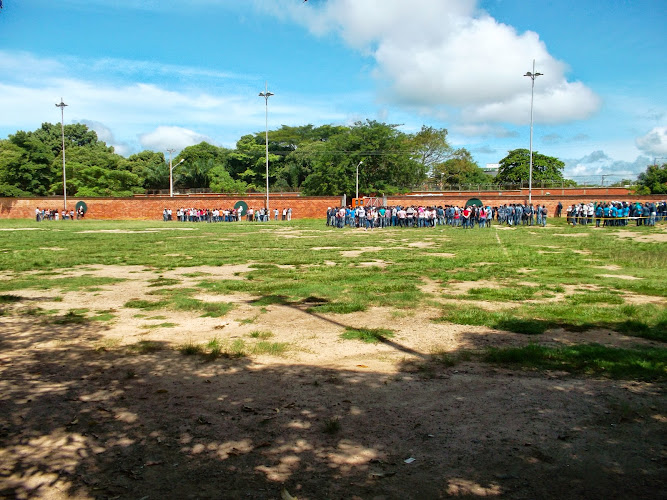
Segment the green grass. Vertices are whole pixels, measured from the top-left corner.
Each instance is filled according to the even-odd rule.
[[[23,297],[17,295],[7,294],[2,294],[4,295],[0,295],[0,304],[6,304],[19,302],[22,300],[24,300]]]
[[[483,356],[483,360],[490,363],[546,370],[556,370],[622,379],[645,380],[667,380],[667,350],[658,348],[640,347],[632,349],[626,349],[607,347],[596,344],[587,344],[574,346],[554,347],[548,347],[532,344],[524,347],[514,348],[490,348],[487,353]]]
[[[428,307],[440,307],[439,321],[484,326],[498,330],[538,336],[556,327],[576,333],[596,328],[667,343],[667,314],[662,299],[667,298],[667,255],[662,244],[615,237],[615,229],[593,231],[589,228],[572,228],[552,218],[549,230],[537,232],[525,227],[510,231],[464,231],[449,227],[424,230],[391,229],[369,232],[327,229],[321,220],[294,220],[289,227],[309,233],[309,238],[283,238],[283,225],[226,224],[188,225],[193,231],[146,231],[156,227],[156,221],[81,221],[71,225],[39,225],[29,220],[0,220],[0,228],[39,227],[40,231],[6,231],[4,244],[12,252],[0,252],[0,294],[1,314],[61,320],[65,325],[88,321],[113,321],[113,311],[63,313],[47,310],[46,301],[69,301],[79,293],[117,286],[123,279],[94,276],[98,266],[136,266],[154,273],[148,283],[149,300],[127,297],[125,307],[157,320],[167,320],[151,311],[179,311],[194,315],[223,316],[234,307],[233,303],[198,300],[197,293],[232,295],[240,292],[252,298],[258,314],[270,312],[276,306],[289,307],[349,326],[348,314],[369,311],[378,306],[392,308],[391,317],[399,320]],[[219,355],[253,355],[255,342],[268,340],[252,337],[245,342],[224,341]],[[194,271],[195,266],[221,267],[253,263],[248,272],[237,272],[233,279],[221,279],[214,274]],[[383,329],[366,331],[350,328],[345,335],[373,342],[388,340],[392,331]],[[178,269],[181,277],[199,281],[188,289],[180,279],[164,277],[166,270]],[[40,301],[19,299],[18,290],[42,291]],[[384,267],[361,268],[357,263],[377,259],[390,263]],[[343,256],[340,251],[378,247],[353,258]],[[661,229],[629,227],[623,229],[645,235]],[[38,251],[48,239],[49,245],[65,249],[61,252]],[[471,282],[464,293],[452,293],[460,281]],[[431,295],[421,285],[437,281],[438,290]],[[464,299],[454,304],[437,303],[442,297]],[[556,233],[590,234],[582,238],[564,238]],[[497,303],[485,310],[476,301]],[[442,365],[457,361],[442,354]],[[412,245],[427,240],[432,244],[428,248]],[[640,295],[651,296],[654,300],[641,303]],[[636,280],[622,279],[614,274],[635,276]],[[437,257],[439,253],[454,254],[452,258]],[[249,318],[239,323],[249,324],[257,318]],[[200,352],[216,350],[202,345]],[[631,304],[626,296],[631,293],[635,295]],[[605,269],[616,265],[619,272]]]
[[[223,302],[206,302],[192,298],[188,295],[193,291],[173,289],[169,291],[169,295],[163,294],[162,300],[154,300],[132,299],[125,303],[123,307],[139,309],[146,311],[151,311],[163,309],[168,309],[178,311],[186,311],[198,313],[203,317],[221,317],[227,314],[235,305]]]
[[[332,435],[336,434],[340,432],[342,427],[339,417],[333,417],[325,420],[322,429],[324,433]]]
[[[53,324],[60,325],[85,324],[91,320],[85,317],[85,313],[80,311],[75,310],[71,310],[61,316],[52,317],[49,322]]]
[[[285,354],[291,347],[289,343],[270,342],[263,340],[253,343],[248,343],[241,339],[230,339],[224,340],[216,337],[203,344],[196,344],[190,340],[184,344],[180,345],[178,349],[183,355],[200,355],[210,361],[214,360],[221,357],[226,358],[242,358],[253,355],[264,355],[281,356]]]
[[[176,323],[168,322],[162,322],[164,323],[142,325],[141,328],[144,329],[151,329],[168,328],[172,328],[178,326]]]
[[[250,333],[250,337],[257,339],[261,339],[265,340],[274,336],[275,335],[271,332],[265,331],[254,331]]]
[[[289,343],[279,342],[274,342],[260,341],[253,345],[251,350],[251,354],[256,355],[263,355],[282,356],[290,347]]]
[[[348,327],[341,335],[341,339],[352,340],[359,340],[368,343],[377,343],[382,342],[389,338],[393,337],[395,334],[391,330],[385,329],[350,328]]]
[[[171,286],[179,284],[181,281],[177,279],[167,278],[160,276],[157,278],[149,281],[149,287],[156,287]]]
[[[128,351],[135,354],[149,354],[157,352],[163,350],[164,346],[160,343],[155,341],[141,341],[127,346]]]
[[[491,311],[471,305],[448,305],[442,309],[442,315],[435,320],[467,325],[487,326],[495,329],[530,335],[539,335],[552,328],[560,327],[570,331],[584,331],[596,328],[604,328],[628,335],[667,342],[667,310],[652,304],[638,306],[625,304],[619,305],[570,303],[566,302],[521,305],[499,311]]]

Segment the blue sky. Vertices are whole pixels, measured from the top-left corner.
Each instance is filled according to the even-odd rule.
[[[480,166],[498,162],[509,150],[529,145],[531,80],[523,75],[532,69],[533,58],[541,75],[535,80],[533,150],[564,160],[567,176],[576,180],[612,181],[635,176],[655,160],[667,162],[666,43],[667,2],[656,0],[533,0],[180,0],[4,0],[0,27],[0,139],[19,130],[34,130],[44,122],[60,122],[60,110],[53,105],[65,99],[65,123],[86,123],[121,154],[184,147],[204,140],[231,148],[242,135],[265,130],[265,102],[258,95],[266,83],[275,95],[269,101],[268,128],[290,125],[350,124],[367,118],[398,124],[406,132],[418,131],[423,124],[448,129],[451,145],[469,149]]]

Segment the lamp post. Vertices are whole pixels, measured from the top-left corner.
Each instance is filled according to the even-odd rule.
[[[166,149],[169,153],[169,185],[170,189],[169,191],[170,197],[173,197],[173,169],[185,161],[185,159],[181,159],[181,161],[174,166],[172,166],[172,153],[176,151],[175,149]]]
[[[529,175],[529,198],[528,200],[529,206],[532,202],[532,177],[533,155],[532,149],[533,131],[533,110],[534,88],[535,78],[544,74],[540,73],[535,73],[535,60],[533,60],[533,72],[528,72],[523,76],[527,76],[531,78],[531,101],[530,124],[530,152]]]
[[[269,209],[269,163],[268,140],[268,99],[275,94],[268,91],[268,82],[265,82],[265,92],[260,92],[259,96],[265,98],[266,112],[265,110],[266,130],[265,140],[266,148],[266,212],[270,218]]]
[[[359,167],[363,162],[363,160],[360,160],[356,167],[356,190],[355,199],[358,199],[359,187]]]
[[[66,176],[65,163],[66,165],[65,156],[65,150],[64,127],[64,107],[68,106],[61,97],[61,103],[54,105],[61,108],[61,124],[62,146],[63,174],[63,186],[64,206],[64,210],[68,209],[67,208],[66,183]]]

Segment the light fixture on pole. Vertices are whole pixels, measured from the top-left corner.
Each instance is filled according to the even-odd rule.
[[[269,208],[269,163],[268,140],[268,99],[275,94],[268,91],[268,82],[265,82],[265,92],[260,92],[259,96],[265,98],[266,109],[265,113],[266,125],[266,134],[265,138],[266,148],[266,211],[268,216]]]
[[[355,199],[358,199],[359,197],[359,167],[363,162],[363,160],[360,160],[356,167],[356,190]]]
[[[67,208],[66,183],[66,178],[65,163],[66,165],[65,156],[65,149],[64,126],[64,107],[69,106],[64,103],[61,96],[61,103],[54,105],[61,108],[61,124],[62,146],[62,150],[63,172],[63,182],[64,210],[68,209]]]
[[[533,155],[532,149],[533,129],[533,108],[534,88],[535,78],[544,74],[540,73],[535,73],[535,60],[533,60],[533,72],[528,72],[523,76],[527,76],[531,78],[531,102],[530,125],[530,152],[529,175],[529,194],[528,203],[531,204],[532,202],[532,177]]]
[[[173,169],[185,161],[185,159],[181,159],[176,165],[172,166],[172,153],[176,151],[175,149],[166,149],[169,153],[169,175],[170,173],[169,180],[169,191],[170,197],[173,197]]]

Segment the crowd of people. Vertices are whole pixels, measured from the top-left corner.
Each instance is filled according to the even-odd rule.
[[[437,206],[414,206],[350,207],[328,207],[326,225],[339,228],[350,227],[369,229],[389,227],[415,227],[420,228],[446,225],[471,229],[475,227],[481,228],[490,227],[493,220],[500,224],[506,224],[510,226],[521,225],[537,225],[546,226],[547,222],[548,212],[546,205],[534,205],[506,204],[498,207],[472,205],[461,207],[455,205]]]
[[[53,220],[57,221],[61,219],[64,220],[71,220],[84,218],[85,214],[83,207],[79,207],[76,211],[74,210],[64,210],[60,211],[57,209],[40,209],[38,206],[35,210],[35,220],[38,222],[45,220]]]
[[[290,221],[292,218],[292,209],[288,208],[268,210],[264,208],[257,209],[249,207],[244,215],[244,206],[236,208],[216,208],[212,209],[208,208],[204,209],[200,208],[178,208],[175,213],[176,219],[181,222],[238,222],[244,220],[258,222],[269,222],[272,213],[274,220],[279,220]],[[163,221],[169,221],[173,220],[174,214],[171,208],[164,208],[163,213]]]
[[[633,220],[637,226],[655,226],[656,222],[667,218],[667,202],[634,202],[616,201],[614,202],[597,202],[581,203],[568,206],[566,210],[567,222],[573,225],[587,225],[595,223],[596,227],[605,226],[626,226]]]
[[[444,225],[466,228],[479,228],[490,227],[493,221],[500,225],[515,226],[546,226],[549,215],[549,211],[546,205],[534,204],[506,204],[498,206],[468,206],[460,207],[455,205],[437,206],[427,206],[337,207],[327,207],[326,226],[341,228],[348,227],[370,229],[390,227],[415,227],[420,228]],[[574,224],[591,224],[595,223],[597,227],[627,225],[631,219],[638,225],[654,226],[656,222],[667,218],[667,202],[620,202],[581,203],[569,206],[565,211],[568,223]],[[563,211],[562,203],[558,202],[555,215],[560,218]]]

